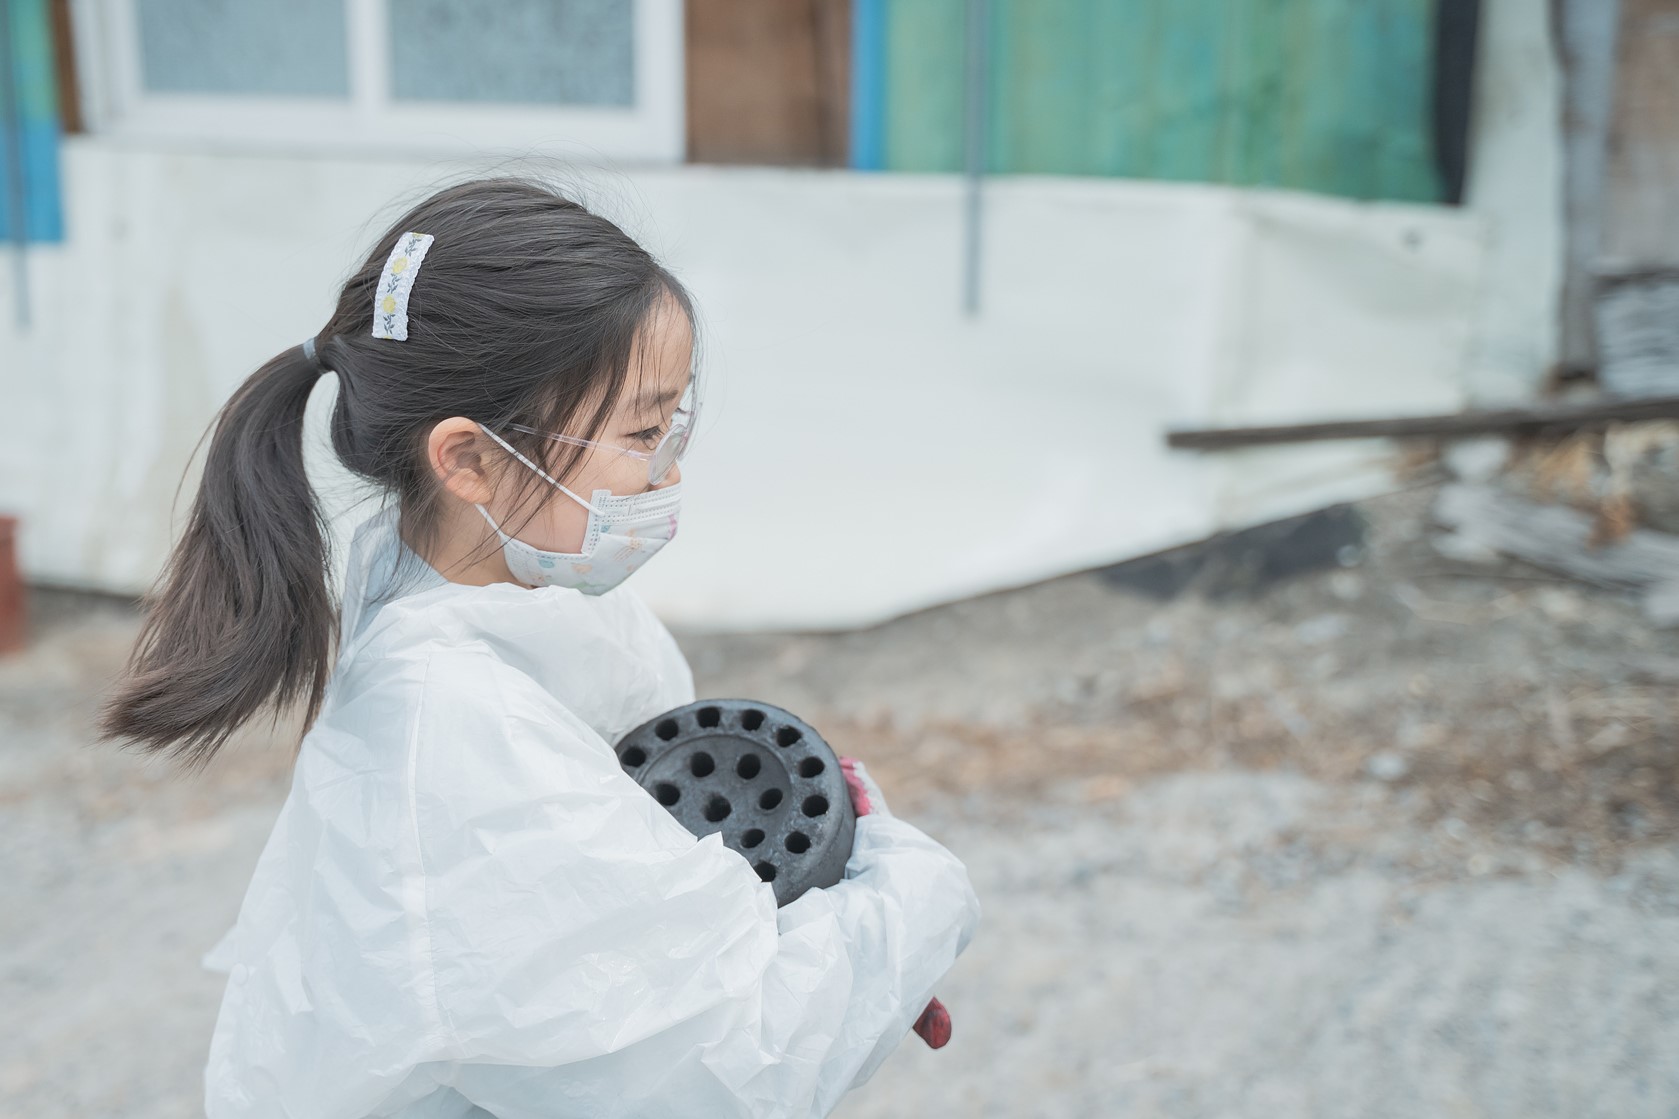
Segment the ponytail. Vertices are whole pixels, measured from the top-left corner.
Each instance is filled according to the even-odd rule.
[[[100,715],[101,737],[129,740],[148,753],[167,752],[193,770],[203,767],[241,724],[271,705],[275,714],[302,699],[307,723],[317,715],[330,671],[337,612],[327,581],[326,525],[304,470],[302,419],[320,369],[303,347],[294,347],[265,363],[237,391],[218,416],[189,520],[149,601],[141,633],[121,679]]]
[[[340,387],[330,422],[332,447],[344,468],[397,502],[403,539],[425,556],[440,539],[445,492],[425,456],[426,435],[442,418],[467,416],[508,431],[517,427],[595,438],[628,382],[638,340],[663,295],[675,297],[693,326],[693,305],[677,280],[619,227],[544,184],[509,178],[471,180],[440,190],[396,220],[341,288],[335,308],[317,335],[320,361],[301,345],[273,358],[243,383],[218,416],[187,525],[154,591],[132,656],[101,714],[100,733],[201,769],[240,726],[259,713],[299,711],[313,724],[330,678],[338,624],[335,596],[328,584],[328,534],[303,466],[303,416],[322,365],[336,373]],[[386,337],[369,326],[394,246],[416,230],[431,238],[422,279],[411,289],[406,338]],[[520,503],[552,499],[550,487],[527,473],[512,496]],[[553,446],[540,435],[519,435],[525,453],[541,459]],[[562,456],[550,467],[563,474],[574,460]]]

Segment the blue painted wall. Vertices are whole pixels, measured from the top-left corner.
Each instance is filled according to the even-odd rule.
[[[14,143],[6,120],[0,117],[0,241],[13,239],[12,216],[16,209],[9,196],[17,180],[10,162],[15,145],[20,146],[26,235],[32,241],[58,241],[63,239],[63,226],[58,154],[60,131],[47,0],[10,0],[10,58],[17,114],[21,118],[20,145]]]

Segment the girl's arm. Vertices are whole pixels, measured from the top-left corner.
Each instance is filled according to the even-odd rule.
[[[866,1079],[904,1035],[972,934],[979,910],[964,868],[947,850],[915,828],[884,813],[860,818],[847,880],[776,910],[772,890],[716,835],[697,841],[619,768],[610,748],[522,674],[491,658],[468,652],[441,652],[430,658],[427,695],[413,734],[414,817],[423,881],[424,984],[434,987],[454,1089],[498,1116],[697,1114],[728,1116],[826,1115],[849,1087]]]

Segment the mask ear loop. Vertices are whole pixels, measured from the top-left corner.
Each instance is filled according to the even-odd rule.
[[[533,462],[480,422],[479,427],[506,450],[538,475],[583,507],[598,516],[605,516],[598,508],[583,499],[567,487],[552,477],[538,465]]]

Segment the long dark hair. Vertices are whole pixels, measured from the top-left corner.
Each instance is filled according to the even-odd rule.
[[[624,390],[638,336],[662,301],[673,298],[693,324],[693,303],[677,280],[618,226],[541,183],[501,178],[466,182],[440,191],[411,209],[384,234],[340,293],[335,313],[315,338],[317,361],[297,345],[266,362],[241,385],[217,416],[188,523],[148,601],[144,623],[124,674],[101,713],[100,735],[173,756],[191,770],[202,767],[251,716],[301,704],[307,726],[318,714],[333,660],[339,608],[329,581],[329,538],[323,513],[305,473],[302,437],[305,407],[322,367],[338,374],[340,391],[331,420],[331,445],[346,468],[398,498],[404,538],[423,550],[435,541],[441,490],[425,460],[425,442],[433,423],[461,415],[489,425],[561,477],[583,451],[556,452],[554,442],[508,432],[510,424],[595,436]],[[406,230],[435,237],[410,294],[407,341],[374,338],[371,332],[375,289],[393,245]],[[521,470],[532,490],[549,490],[533,473]]]

